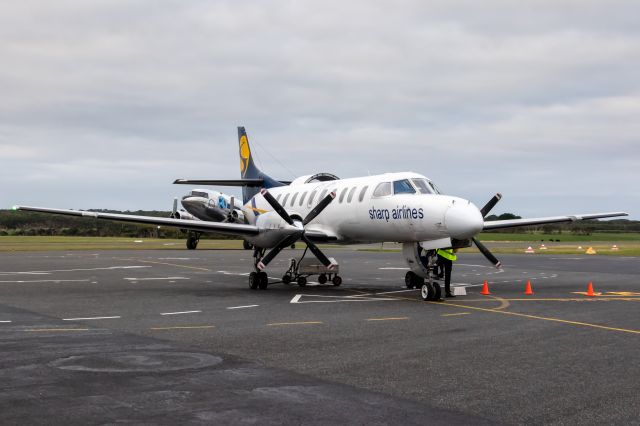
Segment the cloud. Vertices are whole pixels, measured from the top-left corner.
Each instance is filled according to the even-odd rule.
[[[169,185],[176,177],[237,177],[236,125],[246,125],[264,169],[279,178],[326,170],[345,177],[388,171],[414,170],[434,178],[446,191],[470,198],[480,205],[497,190],[506,194],[499,207],[524,215],[571,213],[576,210],[639,210],[638,180],[640,85],[635,74],[640,64],[640,32],[635,21],[640,11],[636,2],[544,1],[540,2],[468,1],[335,2],[179,1],[62,1],[51,4],[33,1],[0,4],[0,90],[4,97],[0,105],[0,177],[7,187],[0,197],[0,206],[20,203],[115,208],[163,208],[186,188]]]

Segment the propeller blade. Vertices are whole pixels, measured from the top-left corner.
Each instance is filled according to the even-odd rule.
[[[305,243],[306,243],[308,247],[314,255],[325,267],[329,267],[331,270],[330,266],[332,263],[322,251],[311,241],[305,236],[303,234],[302,239]]]
[[[231,211],[235,210],[235,199],[232,195],[230,198],[230,207]]]
[[[264,257],[262,257],[257,265],[258,269],[263,270],[283,249],[289,246],[294,243],[300,238],[300,234],[298,233],[286,237],[266,254]]]
[[[172,213],[172,217],[176,214],[178,206],[178,198],[174,198],[173,203]]]
[[[333,200],[336,196],[336,192],[332,191],[319,202],[309,213],[303,220],[303,226],[307,224],[317,217]]]
[[[501,193],[497,193],[480,211],[484,219],[488,214],[497,203],[502,197]]]
[[[475,238],[472,238],[473,241],[482,254],[497,268],[501,267],[501,262],[489,251],[487,247],[483,245],[480,241]]]
[[[261,189],[261,193],[265,199],[274,209],[282,218],[286,222],[290,225],[294,224],[293,220],[282,206],[266,189]]]

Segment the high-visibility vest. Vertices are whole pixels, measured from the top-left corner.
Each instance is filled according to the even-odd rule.
[[[454,249],[437,249],[436,252],[439,256],[443,256],[442,257],[451,261],[456,261],[457,257],[453,250]]]

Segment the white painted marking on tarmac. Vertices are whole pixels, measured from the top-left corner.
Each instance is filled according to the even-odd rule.
[[[353,296],[338,296],[316,295],[308,295],[298,294],[291,299],[290,303],[300,304],[309,303],[330,303],[353,302],[364,302],[387,301],[397,301],[397,299],[388,298],[384,298],[362,297],[365,295]],[[323,300],[313,300],[299,301],[303,297],[311,297],[320,298]]]
[[[148,278],[137,278],[125,277],[124,280],[133,281],[143,281],[164,280],[189,280],[189,278],[185,277],[158,277],[152,278],[154,277]]]
[[[7,272],[0,272],[0,275],[28,275],[32,274],[37,275],[48,274],[56,272],[69,272],[86,271],[105,270],[128,269],[146,268],[150,268],[152,266],[142,266],[132,265],[130,266],[115,266],[109,267],[87,268],[74,269],[52,270],[29,271]]]
[[[76,318],[71,318],[61,319],[64,321],[72,321],[91,320],[111,319],[119,319],[122,317],[120,316],[105,316],[101,317],[96,317]]]
[[[187,311],[173,312],[161,313],[160,315],[164,316],[171,315],[189,314],[194,313],[200,313],[203,311],[199,310],[195,310],[191,311]]]
[[[379,270],[408,270],[411,268],[405,267],[380,267]]]
[[[10,323],[13,321],[7,320],[4,320],[0,321],[0,323]]]
[[[241,309],[248,308],[257,307],[260,305],[247,305],[243,306],[227,307],[226,309],[230,310],[237,309]]]
[[[0,283],[45,283],[49,282],[53,283],[70,282],[87,282],[90,280],[88,279],[66,280],[60,279],[58,280],[22,280],[4,281],[0,281]]]
[[[162,258],[158,258],[158,260],[198,260],[198,259],[186,257],[166,257]]]

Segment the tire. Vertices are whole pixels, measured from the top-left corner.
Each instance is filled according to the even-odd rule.
[[[297,278],[297,284],[301,287],[305,287],[307,283],[307,281],[306,277],[302,277],[302,276]]]
[[[325,284],[326,283],[328,279],[326,274],[320,274],[318,278],[318,282],[321,284]]]
[[[333,285],[336,286],[336,287],[341,285],[342,283],[342,278],[340,276],[336,275],[335,275],[332,280]]]
[[[293,244],[291,244],[290,248],[293,249],[295,249],[295,243]]]
[[[430,283],[426,282],[422,285],[421,290],[421,296],[424,301],[429,301],[433,300],[434,295],[435,291],[433,287]]]
[[[258,275],[258,285],[259,289],[264,290],[266,290],[268,286],[268,277],[266,273],[267,272],[259,272]]]
[[[408,289],[413,289],[414,287],[414,278],[415,274],[411,271],[408,271],[405,276],[405,284]]]
[[[437,301],[442,299],[442,293],[441,286],[436,282],[433,283],[434,293],[434,299],[432,300],[437,300]]]
[[[253,290],[257,289],[259,285],[260,278],[257,272],[251,272],[249,275],[249,288]]]
[[[192,238],[188,238],[186,242],[186,245],[187,249],[192,250],[196,249],[197,245],[197,241],[196,240]]]
[[[285,274],[282,278],[282,282],[287,285],[291,283],[292,279],[292,276],[289,274]]]
[[[243,249],[248,250],[250,250],[254,247],[248,242],[243,240]]]

